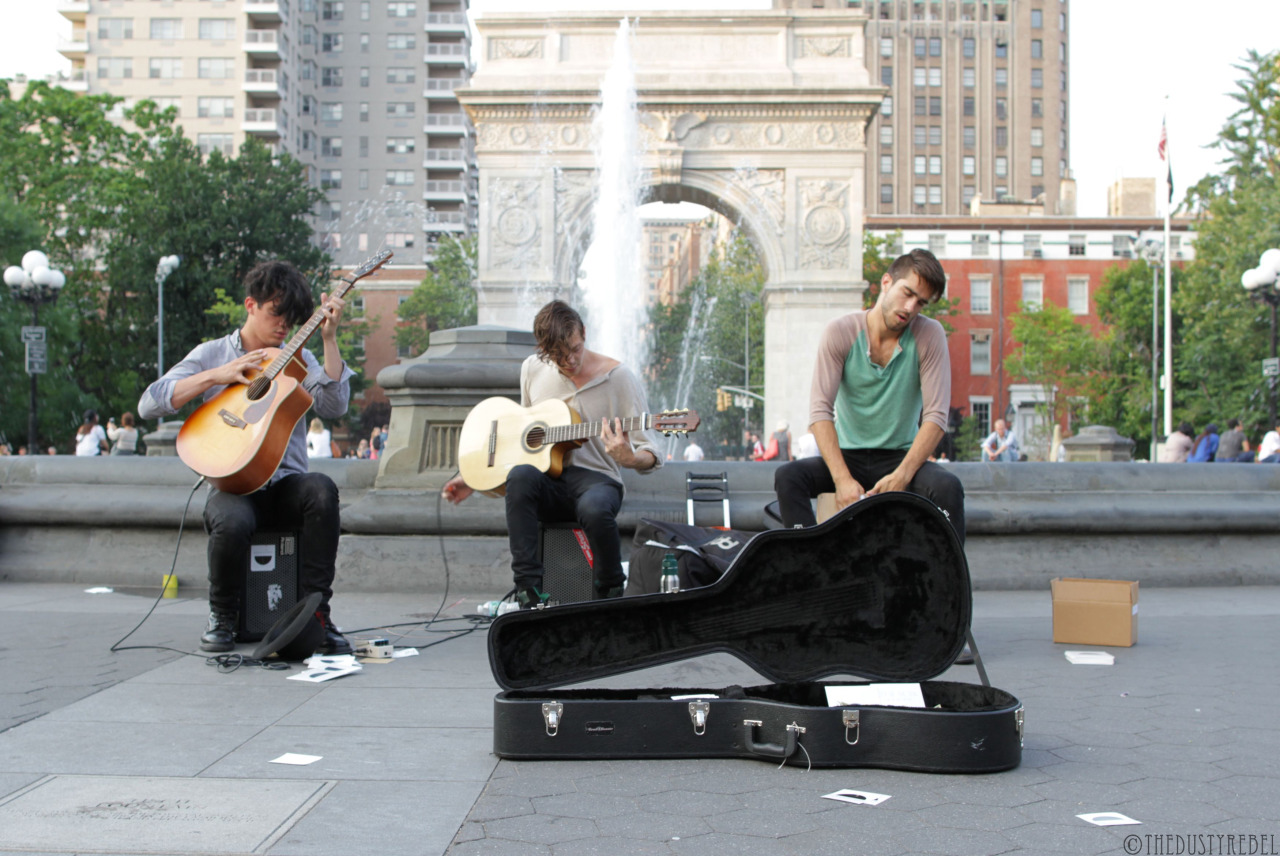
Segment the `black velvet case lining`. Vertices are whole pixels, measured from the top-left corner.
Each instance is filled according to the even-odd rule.
[[[874,495],[847,508],[819,526],[802,530],[774,530],[756,535],[715,585],[673,594],[622,598],[512,613],[498,618],[489,630],[489,656],[494,677],[503,690],[551,688],[720,651],[735,655],[769,679],[783,684],[845,674],[880,681],[921,681],[946,671],[962,647],[971,616],[970,582],[963,550],[948,520],[932,503],[909,493]]]

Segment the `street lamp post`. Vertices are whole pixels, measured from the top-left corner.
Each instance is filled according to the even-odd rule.
[[[1155,462],[1158,437],[1158,369],[1160,348],[1159,343],[1159,265],[1163,263],[1164,243],[1161,239],[1148,237],[1140,241],[1138,245],[1139,253],[1152,269],[1152,364],[1151,368],[1152,388],[1152,398],[1150,460]]]
[[[1269,396],[1269,428],[1274,428],[1277,424],[1277,401],[1276,392],[1277,372],[1280,368],[1277,363],[1277,312],[1280,307],[1280,295],[1277,291],[1277,281],[1280,277],[1280,249],[1269,249],[1262,253],[1258,267],[1245,271],[1241,278],[1242,285],[1254,297],[1268,304],[1271,312],[1270,361],[1264,364],[1264,375],[1268,376]]]
[[[65,283],[65,275],[59,270],[50,268],[47,256],[38,250],[33,250],[23,255],[21,267],[12,265],[4,271],[4,280],[14,298],[30,305],[32,313],[32,326],[23,331],[27,352],[27,370],[30,377],[30,392],[28,430],[28,454],[36,454],[38,449],[37,440],[37,376],[45,371],[45,343],[44,329],[38,326],[38,309],[40,304],[54,302]]]
[[[161,258],[158,263],[155,276],[158,300],[158,364],[157,377],[163,377],[164,371],[163,338],[163,325],[164,317],[163,294],[164,283],[167,278],[180,264],[180,257],[176,255],[169,255]]]

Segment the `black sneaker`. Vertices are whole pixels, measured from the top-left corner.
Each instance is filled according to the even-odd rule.
[[[541,608],[547,605],[549,600],[549,595],[540,591],[536,586],[523,586],[518,589],[515,596],[515,600],[521,610],[525,610]]]
[[[315,615],[324,628],[324,639],[321,645],[316,649],[316,653],[325,656],[331,656],[352,654],[354,649],[349,642],[333,624],[329,616],[317,611]]]
[[[623,596],[624,590],[623,585],[616,585],[603,588],[597,587],[597,600],[619,598]]]
[[[200,650],[215,653],[223,653],[232,651],[235,646],[235,633],[238,621],[238,614],[234,611],[214,610],[210,612],[206,631],[202,635],[200,641]]]

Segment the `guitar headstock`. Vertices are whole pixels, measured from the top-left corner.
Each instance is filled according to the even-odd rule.
[[[390,259],[394,255],[392,251],[388,249],[384,249],[363,263],[353,271],[348,282],[352,283],[372,273],[378,269]]]
[[[695,432],[700,423],[700,418],[696,410],[685,409],[681,410],[668,410],[654,415],[652,427],[667,436],[677,433],[688,433]]]

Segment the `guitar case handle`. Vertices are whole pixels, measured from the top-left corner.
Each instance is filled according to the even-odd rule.
[[[745,734],[744,741],[748,750],[759,757],[785,761],[797,752],[799,741],[799,735],[804,733],[806,729],[793,722],[786,727],[786,735],[785,744],[758,742],[755,738],[757,729],[763,725],[762,720],[743,720]]]

